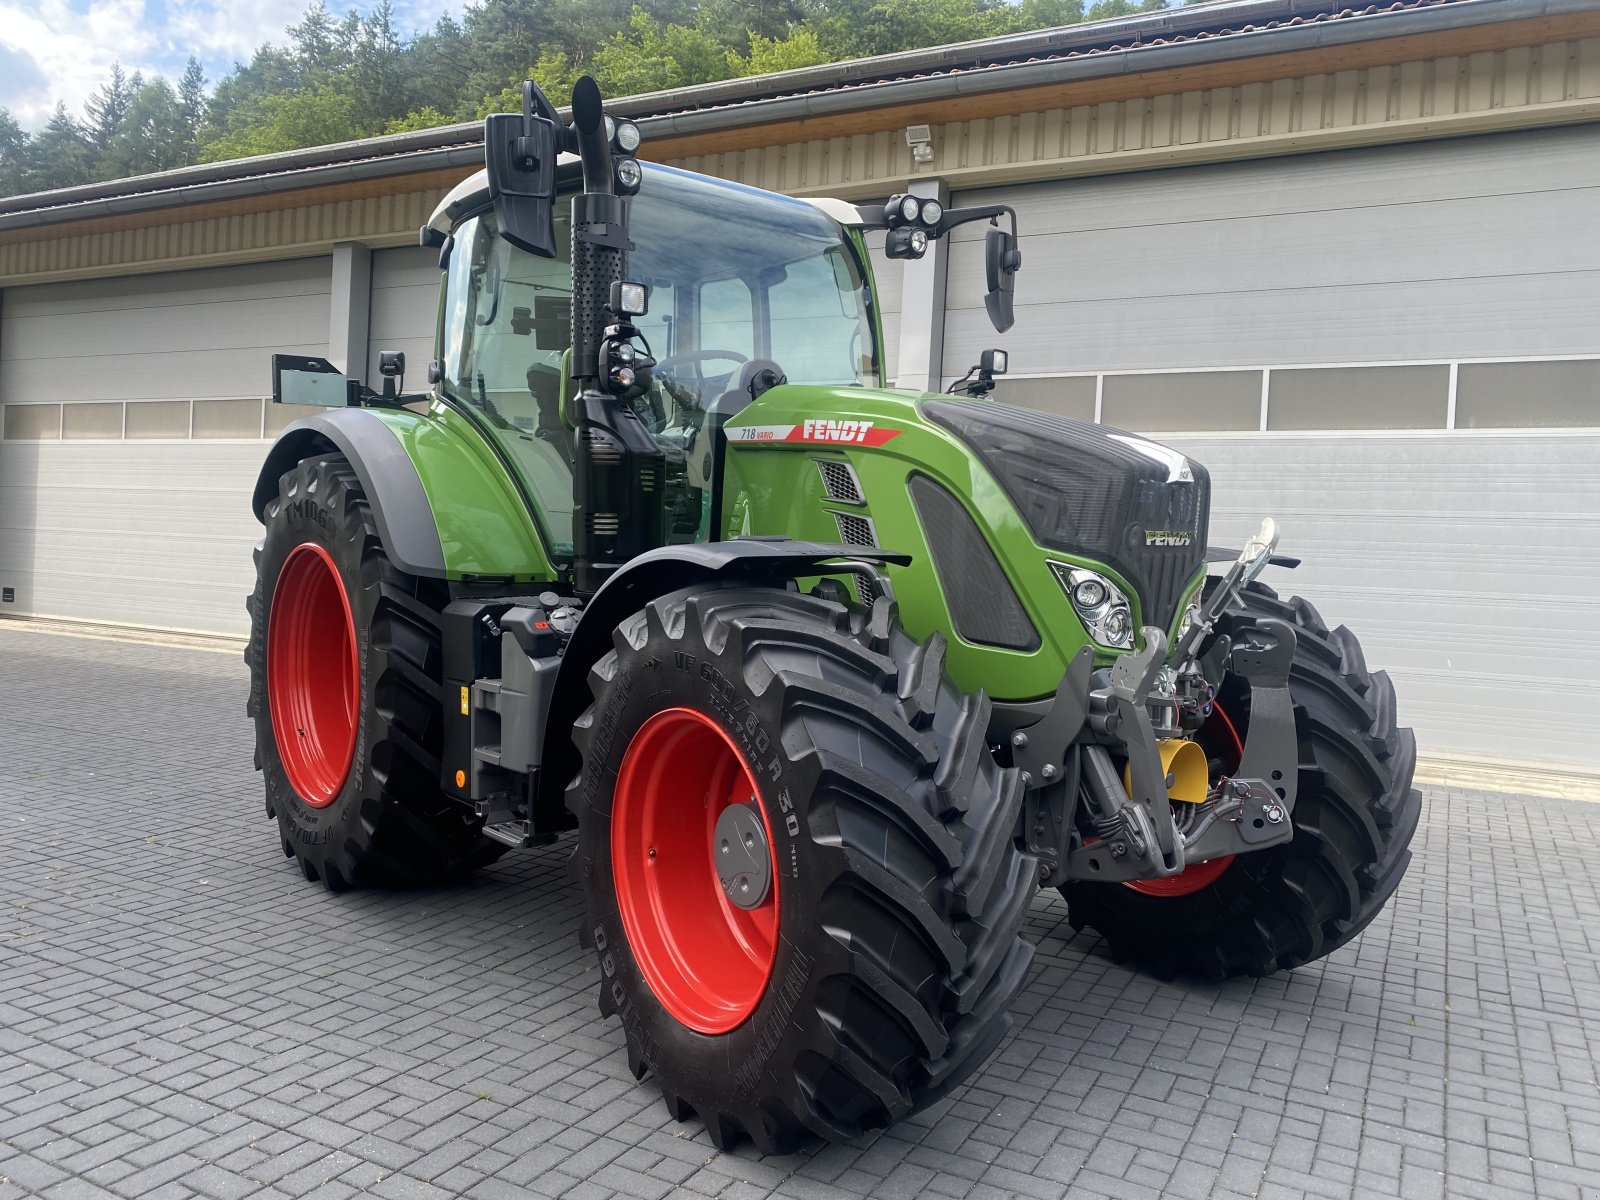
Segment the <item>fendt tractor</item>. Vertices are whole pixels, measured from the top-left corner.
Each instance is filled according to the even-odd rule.
[[[289,425],[269,453],[253,497],[262,524],[248,651],[257,759],[284,854],[325,887],[434,884],[569,833],[601,1012],[619,1017],[633,1074],[653,1074],[675,1119],[699,1118],[719,1148],[748,1137],[762,1154],[879,1129],[947,1094],[992,1056],[1033,956],[1019,931],[1037,888],[1059,888],[1072,925],[1097,930],[1111,955],[1166,977],[1260,975],[1314,961],[1355,938],[1396,890],[1420,814],[1411,732],[1397,726],[1394,690],[1348,632],[1257,581],[1280,556],[1271,520],[1238,552],[1208,547],[1209,475],[1198,462],[1143,438],[989,400],[1005,356],[993,350],[947,395],[888,390],[865,234],[882,229],[889,259],[914,258],[958,226],[984,221],[988,313],[998,331],[1009,329],[1019,256],[1015,212],[1002,205],[954,209],[908,194],[870,205],[792,198],[638,160],[639,126],[605,113],[595,84],[580,80],[567,119],[530,83],[521,113],[486,118],[486,169],[450,191],[421,233],[443,269],[437,349],[425,394],[405,394],[402,355],[382,354],[380,392],[315,359],[274,356],[274,400],[326,406]]]

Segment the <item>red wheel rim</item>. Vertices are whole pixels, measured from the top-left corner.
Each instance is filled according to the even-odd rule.
[[[271,603],[266,646],[268,703],[279,757],[290,783],[301,799],[314,808],[325,808],[340,793],[350,770],[356,741],[359,705],[359,668],[354,620],[345,590],[331,555],[322,546],[305,542],[291,550],[279,574]]]
[[[1224,856],[1192,864],[1177,874],[1166,878],[1128,881],[1123,885],[1143,895],[1161,898],[1171,898],[1193,894],[1216,882],[1234,861],[1235,855]],[[1214,739],[1220,750],[1227,771],[1236,770],[1243,757],[1243,743],[1236,728],[1219,704],[1214,703],[1212,715],[1201,730]]]
[[[742,1024],[758,1005],[772,973],[778,935],[778,878],[771,827],[750,770],[729,735],[704,714],[685,708],[672,708],[650,717],[632,738],[624,757],[615,788],[611,832],[613,873],[621,921],[642,975],[659,1002],[682,1024],[701,1033],[722,1034]],[[725,808],[756,800],[771,860],[771,884],[761,905],[747,911],[730,902],[721,885],[714,860],[714,829]]]

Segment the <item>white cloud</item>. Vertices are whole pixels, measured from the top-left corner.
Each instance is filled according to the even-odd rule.
[[[284,44],[287,27],[299,21],[312,0],[85,0],[0,0],[0,97],[0,102],[27,128],[36,129],[46,121],[59,98],[75,116],[81,116],[84,103],[104,81],[116,61],[128,72],[161,73],[176,81],[190,55],[200,60],[211,84],[264,43]],[[461,5],[439,0],[401,0],[396,5],[396,23],[403,37],[425,30],[445,11],[460,12]],[[343,0],[330,0],[328,7],[338,17],[348,5]],[[361,0],[356,7],[370,12],[371,0]]]
[[[156,42],[145,25],[144,0],[91,0],[85,12],[76,12],[63,0],[0,1],[0,46],[29,55],[42,74],[44,82],[9,98],[8,106],[23,125],[35,128],[47,119],[58,97],[75,113],[105,78],[114,62],[120,61],[126,70],[151,69],[155,63],[150,56]]]
[[[257,47],[267,42],[283,44],[287,27],[298,22],[310,4],[310,0],[259,0],[249,5],[217,3],[212,0],[169,0],[161,36],[173,57],[180,65],[191,55],[206,63],[222,63],[218,68],[208,71],[208,75],[219,74],[235,61],[246,61]],[[333,3],[328,6],[335,14],[342,11],[341,4]]]

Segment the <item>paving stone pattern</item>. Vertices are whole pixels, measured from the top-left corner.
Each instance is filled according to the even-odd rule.
[[[244,711],[245,671],[233,656],[0,629],[0,1197],[343,1197],[364,1191],[394,1200],[536,1196],[907,1197],[1600,1197],[1600,899],[1600,805],[1434,788],[1411,870],[1393,904],[1356,944],[1291,975],[1219,985],[1152,982],[1108,961],[1094,936],[1074,936],[1059,898],[1040,895],[1027,922],[1040,950],[1012,1038],[977,1079],[935,1109],[859,1146],[819,1147],[779,1160],[716,1152],[698,1123],[669,1120],[652,1085],[631,1080],[617,1024],[599,1019],[590,956],[576,947],[577,897],[564,872],[565,846],[517,855],[450,890],[332,895],[300,878],[265,819]]]

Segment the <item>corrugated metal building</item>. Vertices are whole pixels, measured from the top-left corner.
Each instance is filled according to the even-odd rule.
[[[634,98],[614,106],[642,121],[648,157],[797,194],[877,198],[907,187],[957,203],[1003,200],[1019,209],[1024,257],[1015,330],[997,340],[983,317],[980,242],[963,232],[916,264],[879,263],[891,372],[902,386],[942,387],[996,341],[1012,351],[1001,399],[1160,435],[1210,465],[1216,482],[1215,541],[1235,544],[1265,512],[1277,516],[1304,568],[1278,579],[1361,632],[1372,660],[1390,668],[1426,754],[1583,764],[1600,704],[1600,477],[1600,12],[1591,0],[1409,0],[1357,10],[1311,0],[1246,0]],[[415,376],[431,354],[438,270],[414,233],[443,192],[480,163],[476,128],[463,126],[0,201],[0,612],[239,634],[256,528],[245,499],[268,440],[289,416],[263,401],[271,350],[324,354],[346,369],[374,371],[379,348],[406,349]],[[906,134],[927,126],[921,163]]]

